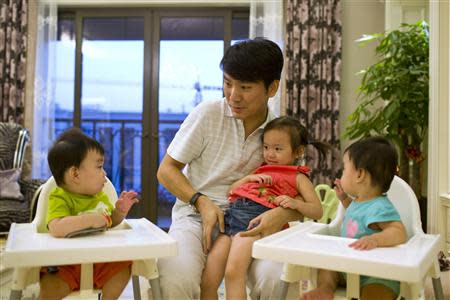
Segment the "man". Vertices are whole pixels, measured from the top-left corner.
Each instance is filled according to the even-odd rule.
[[[265,124],[275,117],[267,105],[270,97],[274,96],[278,90],[283,64],[283,56],[279,47],[274,43],[265,39],[257,38],[237,43],[229,48],[222,59],[220,66],[224,73],[224,100],[202,102],[191,112],[181,126],[162,161],[157,174],[159,182],[177,198],[172,214],[172,224],[168,233],[178,242],[179,253],[177,257],[163,259],[159,261],[160,281],[164,299],[198,299],[200,295],[200,281],[207,254],[218,231],[224,231],[223,211],[228,205],[227,195],[229,187],[232,183],[253,171],[263,162],[261,139],[261,134]],[[251,297],[255,299],[267,299],[275,297],[274,291],[281,274],[282,265],[273,262],[254,260],[248,272],[248,283],[251,290]],[[241,235],[257,235],[264,236],[280,230],[288,221],[300,219],[300,215],[295,211],[278,207],[258,216],[259,225]]]

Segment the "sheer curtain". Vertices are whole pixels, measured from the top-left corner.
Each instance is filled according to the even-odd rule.
[[[250,28],[249,32],[250,38],[259,37],[264,37],[275,42],[283,49],[284,47],[284,37],[283,30],[284,26],[283,17],[283,0],[252,0],[250,4]],[[276,115],[280,115],[280,103],[282,86],[281,85],[276,95],[269,102],[269,107],[274,111]]]
[[[34,105],[33,119],[34,119],[32,140],[33,158],[32,178],[48,178],[50,175],[47,162],[47,153],[54,139],[54,119],[55,93],[54,89],[56,53],[57,13],[57,9],[56,5],[49,2],[38,1],[37,12],[37,23],[36,54],[34,88]]]

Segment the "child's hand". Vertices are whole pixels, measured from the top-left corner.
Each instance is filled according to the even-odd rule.
[[[116,201],[115,208],[124,218],[128,213],[130,209],[135,203],[136,203],[140,201],[136,198],[137,194],[136,192],[132,191],[126,192],[128,191],[123,191],[120,195],[119,199]]]
[[[369,235],[370,236],[365,236],[350,244],[349,243],[349,247],[353,248],[357,250],[370,250],[375,248],[379,245],[378,244],[375,238],[374,238]]]
[[[298,210],[299,204],[301,201],[302,200],[297,200],[285,195],[283,195],[276,197],[272,202],[279,206],[285,208],[292,208],[290,209]]]
[[[271,185],[272,183],[272,178],[270,175],[262,174],[252,174],[247,176],[247,180],[250,182],[257,182],[261,184],[267,184]]]
[[[344,192],[342,188],[341,181],[340,179],[335,179],[334,184],[335,184],[334,189],[336,193],[336,194],[340,200],[341,201],[343,201],[348,198],[348,195]]]

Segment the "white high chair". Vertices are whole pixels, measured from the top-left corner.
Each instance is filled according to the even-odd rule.
[[[110,236],[107,242],[116,243],[124,243],[122,250],[118,246],[108,250],[101,254],[101,261],[132,260],[132,279],[134,299],[140,299],[139,275],[148,279],[152,290],[153,299],[162,299],[159,283],[159,275],[156,263],[156,257],[170,256],[176,255],[176,242],[160,229],[143,218],[134,220],[125,220],[120,224],[107,232]],[[30,235],[30,242],[37,238],[47,239],[48,243],[64,241],[65,244],[74,244],[72,253],[85,252],[85,256],[95,260],[92,249],[105,245],[105,240],[100,240],[103,235],[69,239],[56,239],[50,236],[45,221],[49,194],[57,185],[52,176],[41,186],[38,198],[36,214],[31,224],[13,224],[5,249],[5,260],[11,256],[9,264],[13,264],[12,260],[16,258],[15,254],[21,250],[14,249],[14,243],[16,239],[18,244],[25,244],[13,235],[12,231],[27,225],[27,229],[22,231]],[[39,272],[41,267],[39,263],[39,257],[35,257],[29,264],[33,267],[14,268],[12,289],[11,290],[10,299],[20,299],[24,288],[29,284],[39,282]],[[93,289],[93,263],[84,261],[88,258],[83,258],[81,266],[80,291],[72,292],[69,297],[97,299],[99,292]],[[103,190],[107,195],[113,205],[118,200],[117,193],[108,178]],[[53,255],[58,261],[55,265],[64,264],[64,259],[60,256],[65,256],[70,259],[71,248],[63,252],[59,252],[57,256],[50,252],[54,249],[49,249],[49,253],[39,252],[44,256]],[[87,243],[91,243],[90,254],[88,248],[82,250],[79,246]],[[136,227],[136,234],[128,229]],[[154,255],[150,255],[148,251],[154,251]],[[47,241],[38,240],[43,244]],[[35,249],[25,249],[29,252]],[[150,259],[147,257],[155,257]]]
[[[440,249],[439,236],[425,234],[422,229],[420,217],[420,212],[416,196],[408,184],[401,177],[395,176],[387,194],[389,198],[398,211],[406,228],[408,238],[408,242],[397,247],[379,248],[368,251],[359,251],[348,248],[348,244],[354,240],[340,237],[331,237],[340,235],[340,228],[345,211],[341,203],[339,206],[336,217],[330,224],[323,224],[306,222],[255,242],[253,246],[253,257],[284,262],[283,273],[281,277],[281,283],[277,299],[285,299],[289,283],[301,280],[309,280],[315,288],[317,277],[317,268],[331,269],[347,273],[347,283],[346,298],[360,298],[359,274],[377,277],[385,277],[389,279],[402,278],[408,279],[401,282],[399,298],[412,299],[418,299],[423,298],[423,282],[428,275],[432,278],[435,298],[443,300],[443,293],[440,278],[440,272],[437,255]],[[395,274],[389,274],[388,268]]]

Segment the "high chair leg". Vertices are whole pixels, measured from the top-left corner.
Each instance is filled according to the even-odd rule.
[[[140,289],[139,276],[133,275],[132,278],[132,282],[133,290],[134,300],[141,300],[141,294]]]
[[[25,287],[28,274],[28,272],[32,269],[30,268],[15,268],[13,274],[13,278],[11,290],[10,295],[10,300],[17,300],[21,299],[22,295],[22,291]]]
[[[10,295],[10,300],[20,300],[22,296],[22,290],[11,290]]]
[[[152,278],[154,279],[150,279],[149,282],[151,287],[153,300],[162,300],[162,298],[160,286],[159,278]]]
[[[444,300],[444,297],[442,285],[440,277],[440,269],[438,260],[435,260],[434,263],[429,272],[432,280],[433,287],[435,299],[440,300]]]

